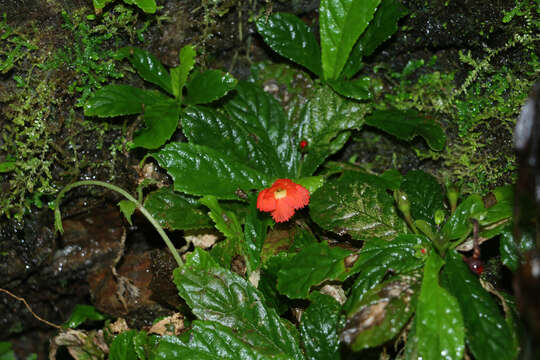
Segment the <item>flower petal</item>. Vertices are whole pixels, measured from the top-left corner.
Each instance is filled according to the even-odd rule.
[[[263,189],[258,195],[257,202],[257,207],[260,211],[264,211],[269,212],[275,210],[277,205],[277,200],[275,199],[274,192],[271,187],[267,189]]]
[[[289,220],[294,214],[294,208],[288,205],[286,202],[282,201],[278,201],[277,207],[276,208],[271,214],[273,218],[276,222],[284,222]]]

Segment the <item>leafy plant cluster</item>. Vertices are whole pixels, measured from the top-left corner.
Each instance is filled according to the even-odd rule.
[[[275,13],[257,20],[257,28],[267,43],[280,54],[304,66],[318,78],[305,101],[291,102],[286,112],[275,98],[252,82],[236,81],[231,75],[215,70],[195,70],[195,48],[187,45],[179,53],[180,66],[168,70],[148,52],[130,46],[117,52],[129,61],[143,80],[160,88],[151,91],[127,85],[106,85],[84,103],[85,115],[105,117],[140,114],[146,126],[135,135],[130,145],[153,150],[148,156],[169,174],[173,183],[143,195],[150,181],[142,182],[138,200],[121,190],[128,200],[119,205],[128,219],[137,207],[157,227],[178,262],[172,279],[189,310],[168,319],[168,331],[157,334],[143,330],[115,330],[107,323],[102,333],[70,329],[53,341],[73,353],[104,357],[107,351],[111,359],[223,358],[228,359],[339,359],[346,351],[359,352],[375,348],[401,359],[460,359],[471,354],[476,359],[516,359],[519,351],[518,324],[512,295],[493,288],[466,265],[470,260],[456,250],[478,250],[478,243],[499,237],[502,263],[515,272],[521,253],[533,244],[517,247],[511,232],[513,193],[509,186],[495,189],[490,202],[475,194],[462,197],[452,185],[445,192],[435,177],[422,171],[399,172],[391,168],[381,174],[369,173],[352,164],[328,162],[329,157],[342,149],[352,134],[369,125],[407,142],[420,135],[432,151],[443,151],[446,139],[441,127],[412,108],[367,102],[377,90],[377,79],[358,76],[362,60],[397,30],[396,22],[406,13],[397,1],[356,1],[322,0],[320,10],[321,48],[312,32],[303,22],[289,14]],[[289,223],[277,227],[268,215],[258,210],[258,193],[278,179],[291,179],[310,191],[309,211],[299,211]],[[215,227],[223,236],[208,252],[197,247],[182,260],[162,230],[205,229]],[[76,310],[67,326],[75,327],[86,320],[104,320],[91,309]],[[179,126],[187,141],[169,142]],[[68,333],[82,340],[77,344],[64,342]],[[404,72],[412,72],[424,64],[412,62]],[[56,206],[57,227],[61,229],[59,200]],[[301,312],[301,317],[290,316],[293,307]]]

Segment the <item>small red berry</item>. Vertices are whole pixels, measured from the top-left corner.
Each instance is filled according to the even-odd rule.
[[[426,249],[424,248],[422,248],[421,251],[422,254],[426,254]]]
[[[308,143],[307,140],[303,140],[300,142],[300,146],[301,150],[303,150],[307,147]]]
[[[470,270],[479,276],[483,273],[484,269],[483,270],[483,265],[481,260],[473,258],[469,258],[465,257],[464,260],[468,266]]]

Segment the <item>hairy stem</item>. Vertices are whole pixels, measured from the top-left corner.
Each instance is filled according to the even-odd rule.
[[[68,185],[60,191],[55,202],[55,228],[63,234],[63,229],[61,220],[60,205],[60,201],[65,194],[72,189],[79,186],[92,185],[104,187],[114,191],[124,196],[128,200],[134,203],[139,210],[148,220],[154,227],[162,238],[169,249],[178,265],[178,266],[182,266],[183,262],[178,252],[163,229],[157,221],[139,201],[122,188],[105,182],[94,180],[86,180],[82,181],[78,181]]]

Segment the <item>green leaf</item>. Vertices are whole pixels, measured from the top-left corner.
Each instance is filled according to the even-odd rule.
[[[462,314],[457,300],[447,291],[439,285],[439,272],[445,261],[433,250],[428,257],[424,269],[424,274],[416,311],[416,334],[418,341],[417,349],[419,357],[426,359],[438,359],[442,358],[459,360],[463,358],[464,352],[464,343],[465,331]]]
[[[144,120],[146,127],[135,134],[135,139],[128,145],[132,148],[141,147],[148,149],[157,149],[170,139],[178,126],[180,109],[177,104],[171,99],[166,102],[150,105],[144,109]]]
[[[267,17],[263,16],[258,19],[256,23],[257,30],[261,35],[266,43],[275,51],[282,56],[305,67],[319,77],[322,75],[321,64],[321,51],[313,33],[307,25],[297,17],[291,14],[285,13],[274,13]]]
[[[210,268],[219,268],[219,264],[209,255],[207,251],[205,251],[200,248],[195,248],[193,252],[189,253],[186,257],[185,265],[191,268],[209,269]]]
[[[241,225],[238,220],[234,212],[230,211],[223,210],[217,201],[216,197],[206,195],[198,201],[210,209],[209,217],[215,222],[215,227],[224,234],[228,238],[236,240],[234,241],[239,241],[243,234]]]
[[[410,171],[405,175],[402,183],[400,189],[407,194],[413,219],[417,220],[421,219],[429,222],[435,225],[434,218],[435,211],[444,209],[444,198],[440,184],[437,181],[433,176],[422,171]]]
[[[470,219],[475,217],[475,214],[481,213],[485,211],[484,205],[482,199],[479,195],[471,195],[458,205],[455,211],[446,222],[441,230],[442,235],[449,240],[453,240],[463,238],[469,234],[472,230],[473,225]]]
[[[188,107],[182,116],[182,127],[184,133],[191,143],[203,145],[218,151],[222,154],[229,156],[242,163],[269,175],[274,174],[278,175],[274,169],[280,169],[282,165],[277,153],[274,145],[263,135],[259,137],[247,129],[242,122],[209,108],[200,106],[196,107]]]
[[[256,359],[259,360],[284,358],[270,351],[266,352],[264,348],[260,349],[256,346],[252,346],[248,343],[244,342],[240,335],[231,329],[216,322],[195,320],[192,324],[192,328],[189,334],[189,340],[186,344],[176,337],[168,336],[164,336],[160,342],[158,347],[154,354],[154,359],[168,359],[213,360],[217,359],[246,360]]]
[[[337,330],[341,323],[341,318],[340,313],[341,307],[335,299],[327,295],[315,292],[310,297],[311,303],[306,310],[302,314],[300,326],[300,334],[307,359],[314,360],[337,360],[341,358],[339,348],[339,338]]]
[[[12,171],[16,168],[16,162],[14,161],[3,161],[5,162],[0,162],[0,173],[4,173]]]
[[[388,241],[376,238],[366,242],[360,252],[351,272],[360,272],[359,276],[351,288],[351,292],[344,307],[344,311],[349,315],[354,309],[356,305],[361,302],[367,291],[379,283],[388,271],[397,274],[407,273],[422,266],[428,254],[431,250],[430,240],[423,235],[413,234],[401,234],[392,241]],[[425,254],[420,250],[425,249]]]
[[[160,87],[172,95],[173,93],[171,79],[169,73],[157,58],[145,50],[134,47],[130,47],[130,55],[128,59],[132,65],[143,79]]]
[[[244,191],[264,188],[270,181],[265,175],[231,158],[224,156],[221,152],[202,146],[183,143],[170,143],[152,155],[158,162],[160,166],[166,169],[174,180],[174,190],[194,195],[212,195],[222,199],[237,199],[236,191],[240,189]]]
[[[135,4],[146,13],[154,14],[156,11],[156,4],[155,0],[128,0],[131,1]],[[123,1],[127,2],[126,0]]]
[[[337,92],[341,95],[350,98],[358,100],[367,100],[373,98],[372,89],[375,85],[373,79],[369,77],[364,77],[359,79],[349,80],[341,79],[329,81],[328,84]]]
[[[311,193],[315,192],[315,191],[325,184],[325,177],[323,176],[308,176],[310,177],[305,177],[297,179],[295,179],[292,181],[304,187]]]
[[[109,357],[112,360],[137,360],[137,354],[133,345],[133,338],[137,331],[135,330],[128,330],[116,336],[112,342],[110,346]]]
[[[261,150],[272,165],[265,173],[274,175],[279,178],[294,178],[298,176],[297,169],[301,155],[298,150],[297,146],[292,146],[294,140],[291,136],[288,119],[280,104],[272,96],[253,84],[245,82],[240,82],[237,87],[236,95],[225,103],[225,108],[232,120],[241,125],[247,131],[251,141],[258,143]],[[254,154],[254,158],[258,162],[262,161],[258,154]]]
[[[97,321],[101,321],[107,319],[104,315],[96,311],[94,307],[90,305],[81,305],[79,304],[75,306],[70,317],[64,325],[64,327],[71,328],[75,328],[88,320]]]
[[[344,146],[350,135],[350,130],[360,130],[364,123],[364,116],[368,110],[368,105],[348,101],[337,94],[329,87],[325,86],[317,90],[302,108],[295,122],[293,131],[296,135],[295,140],[298,144],[302,140],[306,140],[308,144],[307,151],[304,155],[299,176],[311,176],[328,156],[338,151]]]
[[[84,114],[87,116],[110,117],[125,115],[138,114],[144,112],[145,107],[158,103],[168,101],[168,97],[156,91],[145,90],[127,85],[108,85],[96,91],[87,101],[84,105]]]
[[[381,0],[321,0],[319,14],[322,55],[322,66],[324,75],[324,79],[329,80],[338,78],[355,43],[359,37],[365,30],[372,18]]]
[[[194,46],[190,45],[186,45],[180,50],[179,55],[179,64],[177,67],[170,69],[173,94],[175,98],[179,98],[182,94],[182,91],[187,81],[189,74],[193,68],[195,64],[196,51]]]
[[[441,151],[444,147],[446,140],[446,136],[441,127],[428,119],[421,116],[414,110],[377,110],[365,118],[366,124],[375,127],[388,133],[402,140],[410,141],[417,135],[422,136],[425,140],[430,148],[435,151]]]
[[[145,200],[144,206],[154,217],[162,227],[172,230],[185,230],[207,228],[211,227],[213,223],[198,203],[198,199],[174,192],[170,187],[164,187],[150,193]]]
[[[122,213],[130,225],[132,225],[132,222],[131,217],[138,206],[132,201],[126,200],[122,200],[118,202],[118,205]]]
[[[421,277],[417,274],[395,276],[371,289],[364,295],[359,303],[353,304],[354,311],[348,315],[347,321],[341,335],[342,341],[351,346],[354,352],[367,348],[381,345],[398,335],[413,313],[415,308]]]
[[[500,242],[499,249],[502,263],[506,266],[514,273],[519,267],[524,254],[532,250],[536,247],[536,241],[532,233],[528,231],[521,231],[523,232],[518,246],[515,240],[512,231],[512,227],[507,225],[500,235]]]
[[[359,71],[362,66],[362,58],[370,55],[380,45],[394,34],[397,30],[397,24],[399,19],[409,13],[400,3],[398,0],[386,0],[381,2],[372,20],[366,30],[360,37],[353,48],[343,71],[343,77],[348,78],[352,77]]]
[[[348,234],[356,239],[368,240],[375,237],[387,240],[391,240],[399,234],[407,232],[406,224],[397,214],[392,196],[387,193],[385,188],[381,186],[376,186],[363,182],[355,172],[346,172],[339,179],[327,182],[311,196],[310,207],[310,213],[313,220],[321,227],[339,234]]]
[[[352,253],[350,251],[337,247],[329,247],[327,242],[310,244],[298,253],[282,266],[277,277],[277,288],[280,293],[292,298],[307,298],[311,286],[319,284],[327,280],[344,280],[349,274],[345,265],[344,259]]]
[[[260,292],[245,280],[233,272],[220,268],[211,268],[191,267],[186,265],[174,270],[173,276],[180,295],[190,307],[194,315],[201,320],[214,321],[231,329],[243,342],[265,354],[272,353],[277,357],[297,359],[304,359],[292,329],[277,314],[275,310],[267,307]]]
[[[244,236],[245,238],[243,244],[244,248],[243,251],[246,256],[246,262],[248,273],[254,271],[260,267],[261,259],[261,253],[264,241],[267,235],[268,227],[272,224],[272,220],[265,216],[263,216],[257,208],[257,197],[253,195],[250,201],[249,210],[244,227]]]
[[[467,345],[475,359],[480,360],[496,359],[505,360],[516,359],[518,350],[513,342],[513,335],[495,300],[481,285],[477,276],[472,273],[464,262],[461,254],[453,250],[446,255],[447,263],[442,272],[443,285],[457,298],[461,310],[467,331]]]
[[[93,0],[93,4],[96,11],[97,10],[103,9],[107,2],[111,0]]]
[[[195,73],[190,79],[186,86],[187,94],[183,101],[187,104],[200,104],[209,103],[226,95],[231,90],[235,88],[237,81],[233,76],[228,73],[225,73],[220,70],[208,70],[202,73]]]
[[[0,360],[15,360],[17,359],[13,350],[12,351],[12,347],[11,343],[7,342],[0,342]]]
[[[386,184],[387,189],[392,190],[397,190],[400,188],[404,178],[398,170],[394,169],[389,169],[391,170],[386,170],[384,173],[379,176],[379,178],[386,181],[387,185]]]

